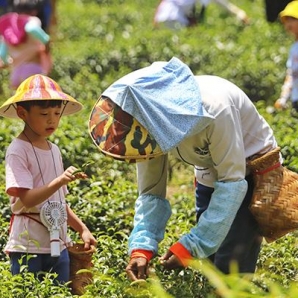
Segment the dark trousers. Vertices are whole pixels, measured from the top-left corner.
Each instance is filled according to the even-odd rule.
[[[285,8],[288,3],[292,1],[293,0],[265,0],[265,4],[266,18],[268,22],[274,22],[278,20],[280,19],[278,17],[280,12]]]
[[[237,263],[239,273],[251,273],[255,272],[256,264],[260,250],[262,239],[258,231],[258,226],[254,218],[248,208],[251,200],[254,185],[252,177],[248,176],[246,179],[248,183],[248,190],[243,202],[239,209],[230,229],[225,239],[216,253],[208,258],[210,259],[219,270],[226,274],[230,273],[230,265],[232,261]],[[197,183],[196,192],[196,209],[197,221],[202,213],[207,209],[214,189]]]
[[[11,266],[11,271],[13,275],[19,274],[21,269],[20,266],[23,265],[28,265],[28,272],[31,272],[35,274],[37,278],[43,279],[44,275],[44,272],[48,272],[57,273],[58,275],[54,282],[61,283],[65,283],[69,281],[70,275],[69,262],[69,257],[68,250],[64,249],[59,257],[53,257],[49,254],[29,254],[17,252],[13,252],[9,253]]]

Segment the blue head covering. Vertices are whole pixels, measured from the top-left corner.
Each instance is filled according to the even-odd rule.
[[[213,117],[203,108],[199,87],[190,68],[175,57],[168,62],[156,62],[149,66],[133,72],[123,77],[114,83],[104,91],[102,95],[108,97],[126,112],[136,118],[148,131],[152,135],[159,145],[162,151],[165,153],[176,147],[182,140],[189,136],[202,130],[211,122]]]

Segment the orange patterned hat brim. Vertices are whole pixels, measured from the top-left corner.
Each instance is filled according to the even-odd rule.
[[[89,132],[93,141],[101,152],[106,155],[118,160],[124,160],[130,162],[135,162],[147,160],[164,154],[157,143],[148,132],[138,121],[115,104],[108,98],[101,97],[94,106],[89,119]]]
[[[30,77],[23,81],[17,89],[15,94],[3,103],[0,109],[0,115],[5,117],[12,118],[18,118],[16,111],[16,103],[33,100],[59,100],[63,101],[63,115],[69,115],[77,112],[82,109],[82,104],[69,95],[63,92],[59,85],[55,81],[48,77],[43,75],[38,74]]]

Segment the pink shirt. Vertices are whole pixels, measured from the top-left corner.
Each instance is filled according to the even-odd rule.
[[[14,187],[31,189],[42,186],[48,183],[64,172],[61,154],[59,148],[54,144],[50,142],[52,150],[45,150],[35,147],[33,151],[31,143],[15,138],[7,149],[5,163],[6,161],[6,191]],[[5,252],[16,252],[43,253],[50,253],[50,234],[47,228],[41,224],[39,215],[41,207],[48,201],[57,201],[65,203],[65,196],[68,192],[67,187],[65,186],[51,196],[47,201],[32,208],[26,208],[22,203],[19,197],[10,197],[11,211],[15,214],[10,233],[7,245],[4,249]],[[65,223],[60,231],[60,248],[62,251],[70,240],[67,234],[67,223]],[[29,216],[37,220],[38,222],[23,215],[21,213],[30,213]]]

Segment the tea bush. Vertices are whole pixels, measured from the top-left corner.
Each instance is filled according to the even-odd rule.
[[[124,272],[127,261],[127,239],[132,227],[135,200],[137,195],[134,165],[116,161],[103,156],[92,142],[87,129],[89,114],[101,92],[117,79],[133,70],[144,67],[157,60],[168,60],[175,56],[187,63],[195,74],[217,75],[228,79],[240,86],[250,97],[260,112],[272,126],[284,157],[285,165],[298,172],[297,141],[295,136],[298,126],[298,118],[292,115],[290,109],[278,113],[267,110],[278,97],[285,73],[285,65],[289,48],[293,40],[286,34],[280,23],[266,23],[263,0],[239,0],[236,4],[245,9],[250,17],[250,24],[246,27],[215,4],[208,6],[205,20],[196,27],[173,31],[162,28],[153,29],[153,17],[157,2],[152,0],[125,1],[117,0],[66,0],[58,2],[58,30],[53,38],[52,47],[54,66],[51,76],[69,93],[85,105],[81,113],[61,120],[61,126],[51,139],[61,148],[65,166],[74,165],[84,170],[91,179],[84,181],[76,181],[69,185],[68,202],[98,238],[98,247],[94,259],[94,283],[86,288],[85,297],[225,297],[297,297],[297,258],[298,252],[297,233],[293,233],[273,243],[268,244],[264,242],[258,263],[258,270],[254,276],[238,276],[236,267],[233,274],[225,277],[205,261],[194,262],[192,268],[164,272],[155,258],[152,263],[151,278],[146,282],[129,283]],[[169,170],[170,177],[168,194],[173,210],[164,241],[160,244],[160,254],[195,224],[193,178],[193,169],[171,158]],[[23,275],[11,277],[7,255],[2,252],[0,256],[0,285],[1,297],[72,297],[67,285],[59,288],[51,283],[51,275],[43,282],[38,282],[24,269]],[[0,165],[0,176],[3,182],[0,187],[0,205],[1,209],[0,228],[0,246],[2,251],[7,239],[10,215],[9,201],[5,191],[4,162]],[[10,141],[22,130],[22,125],[18,120],[0,119],[0,158],[4,161],[5,151]],[[8,84],[9,68],[0,72],[0,93],[2,102],[12,94]],[[76,241],[79,236],[70,230],[72,236]]]

